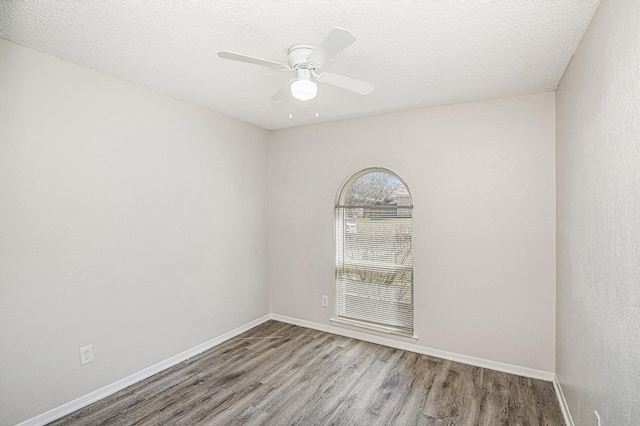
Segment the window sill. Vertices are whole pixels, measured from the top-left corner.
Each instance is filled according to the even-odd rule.
[[[332,317],[330,320],[333,325],[347,326],[348,328],[357,329],[357,331],[371,331],[404,338],[408,340],[414,341],[418,341],[418,335],[414,333],[412,334],[406,333],[382,326],[377,326],[358,321]]]

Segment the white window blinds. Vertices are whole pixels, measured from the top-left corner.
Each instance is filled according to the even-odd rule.
[[[376,329],[403,334],[413,334],[413,231],[411,198],[405,185],[395,176],[386,171],[378,170],[362,172],[350,180],[342,191],[337,209],[336,238],[336,319]]]

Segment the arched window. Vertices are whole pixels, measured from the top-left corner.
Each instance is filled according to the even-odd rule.
[[[336,213],[336,320],[381,331],[407,335],[413,335],[413,243],[412,200],[407,186],[397,175],[387,169],[376,168],[364,170],[353,175],[342,187],[337,198]]]

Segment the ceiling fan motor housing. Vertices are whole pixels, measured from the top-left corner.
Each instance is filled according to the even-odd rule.
[[[307,69],[312,69],[316,68],[306,62],[308,58],[314,50],[316,46],[305,44],[297,44],[290,47],[288,51],[288,62],[290,66],[294,69],[304,68]]]

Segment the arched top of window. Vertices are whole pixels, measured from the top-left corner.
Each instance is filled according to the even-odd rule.
[[[364,170],[353,175],[343,186],[338,198],[338,206],[412,206],[412,199],[408,188],[404,181],[394,173],[384,168],[373,168]]]

